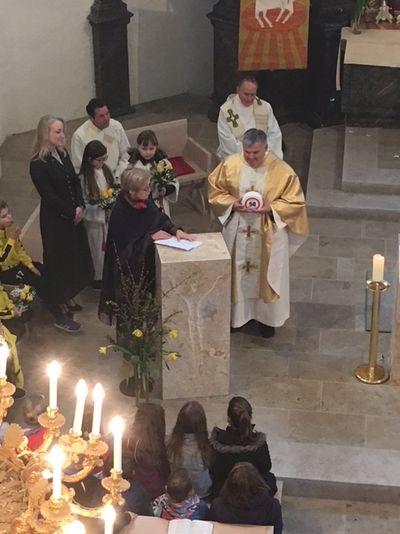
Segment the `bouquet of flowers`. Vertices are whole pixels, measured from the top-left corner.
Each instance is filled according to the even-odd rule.
[[[168,340],[175,340],[178,335],[177,330],[169,327],[173,314],[161,321],[161,305],[159,301],[151,292],[143,274],[137,284],[131,274],[121,273],[123,299],[118,303],[110,302],[114,309],[118,320],[117,339],[107,336],[110,344],[99,347],[99,353],[105,355],[110,350],[122,353],[129,366],[129,370],[125,380],[126,384],[130,382],[134,384],[137,402],[139,402],[140,394],[144,395],[148,402],[149,388],[153,379],[159,376],[161,361],[169,368],[169,362],[175,361],[182,356],[178,353],[165,350],[164,346]]]
[[[167,189],[167,187],[171,185],[175,185],[176,181],[176,174],[174,173],[172,165],[168,159],[161,159],[155,166],[153,171],[151,181],[159,192],[163,188]]]
[[[112,209],[117,199],[118,195],[120,191],[120,187],[116,185],[106,189],[99,189],[99,196],[100,198],[98,202],[98,206],[103,209],[108,210]]]
[[[14,288],[10,291],[9,296],[12,301],[15,305],[19,312],[22,313],[30,309],[36,293],[35,289],[28,285],[23,286]]]

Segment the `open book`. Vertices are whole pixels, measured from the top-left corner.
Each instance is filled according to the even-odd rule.
[[[206,521],[183,519],[174,519],[169,522],[167,534],[212,534],[213,530],[213,523]]]
[[[172,237],[168,239],[158,240],[155,241],[156,244],[188,251],[189,251],[198,247],[202,244],[202,242],[196,241],[190,241],[183,239],[182,238],[179,242],[176,238],[176,237]]]

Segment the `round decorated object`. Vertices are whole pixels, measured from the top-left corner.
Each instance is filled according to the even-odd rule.
[[[250,191],[246,193],[245,193],[243,197],[241,202],[244,207],[248,209],[251,209],[256,210],[262,207],[263,205],[263,199],[261,194],[256,191]]]

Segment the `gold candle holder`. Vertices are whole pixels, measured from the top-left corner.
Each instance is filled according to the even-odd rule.
[[[113,469],[111,469],[111,476],[106,478],[101,481],[101,483],[104,488],[109,494],[103,497],[103,504],[111,503],[115,507],[121,507],[125,504],[125,500],[120,494],[126,491],[130,488],[130,483],[122,477],[122,471],[116,471]]]
[[[369,355],[369,362],[366,364],[362,364],[357,367],[354,373],[357,379],[364,383],[371,384],[380,384],[386,382],[389,378],[389,373],[384,367],[377,365],[378,338],[379,334],[380,312],[380,301],[381,293],[387,290],[391,285],[386,281],[376,281],[368,280],[366,283],[368,289],[372,292],[373,296],[371,320]]]
[[[15,392],[16,388],[11,382],[7,382],[6,378],[1,378],[0,381],[0,425],[7,414],[8,409],[13,405],[14,401],[13,396]]]

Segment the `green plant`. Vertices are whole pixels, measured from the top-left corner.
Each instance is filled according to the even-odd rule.
[[[369,0],[355,0],[353,14],[352,27],[358,29],[358,26],[359,28],[361,18],[365,12],[368,6],[369,2]]]
[[[98,349],[101,354],[106,354],[108,350],[122,353],[129,366],[129,370],[125,381],[134,379],[136,387],[136,398],[139,403],[141,390],[147,401],[149,396],[149,382],[159,375],[161,358],[169,370],[168,362],[176,360],[181,356],[178,352],[168,352],[163,348],[168,338],[175,339],[178,335],[177,330],[169,328],[169,324],[175,313],[169,316],[161,323],[161,303],[152,293],[144,273],[141,274],[140,279],[136,282],[131,272],[124,273],[119,264],[121,283],[121,296],[118,302],[110,302],[117,320],[117,332],[116,339],[110,336],[106,339],[111,343]]]

